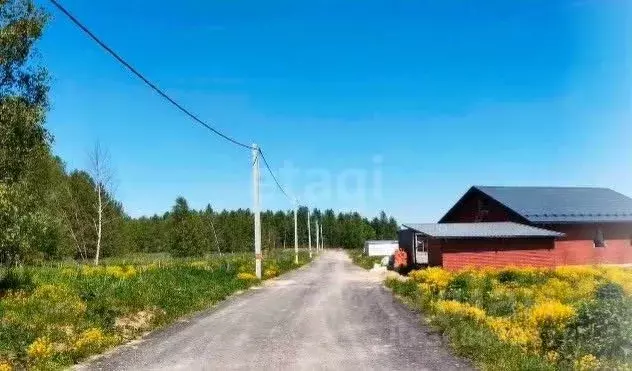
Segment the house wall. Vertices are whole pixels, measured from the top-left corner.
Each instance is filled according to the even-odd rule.
[[[443,218],[442,222],[512,221],[523,224],[529,224],[534,226],[565,233],[566,237],[556,240],[553,254],[555,258],[554,265],[622,264],[632,264],[632,223],[606,223],[602,224],[588,223],[553,224],[529,223],[520,216],[493,199],[481,192],[475,191],[468,194]],[[606,248],[595,248],[593,241],[597,232],[597,228],[601,228],[606,242]],[[486,212],[481,213],[479,205],[483,205]]]
[[[442,241],[437,239],[428,239],[428,266],[443,266],[443,257],[441,245],[442,245]]]
[[[550,238],[531,238],[527,239],[463,239],[433,240],[432,247],[433,251],[431,256],[435,256],[437,249],[441,250],[441,264],[436,264],[437,260],[433,260],[432,265],[440,265],[449,270],[456,270],[468,267],[480,267],[484,266],[493,267],[518,266],[551,267],[556,265],[556,255],[554,251],[554,240]]]
[[[567,236],[555,242],[555,249],[556,265],[578,265],[601,264],[632,264],[632,223],[610,223],[606,224],[568,224],[546,225],[537,225],[545,228],[565,233]],[[605,242],[605,247],[595,247],[593,241],[597,233],[597,228],[601,228]]]

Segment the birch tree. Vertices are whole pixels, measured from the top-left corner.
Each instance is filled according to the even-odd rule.
[[[96,213],[93,223],[96,235],[96,248],[94,262],[95,266],[99,264],[102,243],[103,229],[105,222],[105,210],[109,207],[110,197],[107,195],[111,193],[113,178],[112,171],[110,165],[110,160],[109,153],[99,145],[98,141],[90,154],[90,171],[95,185],[94,189],[96,196],[96,204],[94,205]]]

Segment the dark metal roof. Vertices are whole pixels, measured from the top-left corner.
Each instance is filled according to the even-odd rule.
[[[599,222],[632,221],[632,199],[624,195],[607,188],[573,187],[505,187],[475,186],[474,188],[489,196],[533,223]]]
[[[512,222],[479,222],[477,223],[437,223],[415,224],[404,224],[404,228],[408,228],[435,238],[510,238],[533,237],[564,237],[563,233],[548,230]]]

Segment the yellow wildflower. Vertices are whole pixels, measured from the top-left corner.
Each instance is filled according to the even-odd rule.
[[[454,300],[439,300],[434,304],[434,308],[437,313],[447,314],[457,316],[468,318],[472,319],[478,322],[484,322],[486,318],[486,314],[484,310],[481,309],[466,303],[462,303]]]
[[[585,266],[562,266],[555,268],[554,273],[558,278],[571,282],[577,282],[584,279],[589,279],[593,280],[596,278],[601,276],[601,272],[597,269],[593,267]]]
[[[604,278],[612,282],[620,285],[623,289],[626,295],[632,295],[632,269],[628,269],[620,267],[602,267],[600,270],[603,272]]]
[[[431,286],[427,283],[419,283],[418,286],[418,288],[423,295],[428,295],[432,294],[431,290]]]
[[[556,327],[562,327],[571,319],[575,316],[576,312],[572,307],[563,304],[557,301],[548,301],[546,302],[538,303],[528,310],[528,320],[536,326],[541,327],[545,325],[552,325]]]
[[[575,362],[574,366],[575,370],[582,371],[596,370],[599,366],[599,362],[597,358],[593,355],[592,354],[588,354],[583,356],[577,360]]]
[[[448,271],[438,267],[432,267],[424,269],[413,271],[408,275],[415,281],[421,283],[427,283],[433,291],[441,291],[445,289],[450,282],[452,278],[452,274]]]
[[[525,351],[538,349],[540,346],[540,340],[538,330],[515,322],[514,322],[507,318],[501,317],[486,317],[486,324],[492,331],[501,340],[520,347]]]
[[[27,353],[28,357],[34,360],[44,360],[50,358],[54,352],[54,348],[52,343],[45,337],[38,338],[32,343],[28,346]]]
[[[120,266],[107,266],[105,269],[105,274],[114,277],[121,279],[126,279],[135,276],[137,273],[136,269],[130,265],[124,267]]]
[[[551,363],[555,363],[558,361],[559,357],[559,353],[558,353],[555,351],[548,351],[545,355],[546,360]]]
[[[253,280],[257,280],[257,277],[251,273],[241,272],[243,273],[238,273],[237,278],[240,280],[249,281]]]
[[[80,334],[74,342],[72,346],[73,350],[79,354],[85,354],[97,352],[107,347],[114,343],[114,339],[105,335],[100,328],[90,328]]]
[[[9,361],[1,360],[0,361],[0,371],[12,371],[13,369],[13,367]]]
[[[279,271],[275,268],[270,268],[265,270],[263,275],[265,279],[267,279],[275,277],[279,275]]]

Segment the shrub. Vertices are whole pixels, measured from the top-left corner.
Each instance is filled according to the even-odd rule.
[[[579,307],[576,318],[569,324],[567,332],[561,342],[561,349],[570,357],[589,354],[601,358],[625,361],[629,361],[632,354],[632,300],[628,297],[617,297],[615,293],[620,291],[608,283],[600,288],[602,297],[583,304]]]
[[[474,288],[473,289],[472,279],[468,275],[460,274],[450,281],[446,288],[444,298],[451,300],[455,300],[461,302],[466,302],[470,301],[472,295],[471,294]]]
[[[632,269],[581,267],[562,267],[552,270],[529,268],[469,269],[454,273],[435,268],[412,272],[408,282],[387,279],[386,284],[415,307],[429,313],[430,322],[445,332],[458,353],[473,359],[479,367],[486,369],[608,369],[632,369],[632,299],[629,295],[632,277]]]
[[[624,296],[624,292],[622,287],[618,284],[609,282],[601,285],[597,289],[595,296],[597,300],[612,301],[616,302],[622,300]]]
[[[29,270],[23,269],[7,269],[2,276],[0,272],[0,293],[6,292],[10,290],[20,290],[29,292],[33,290],[34,284],[32,279],[32,275]]]

